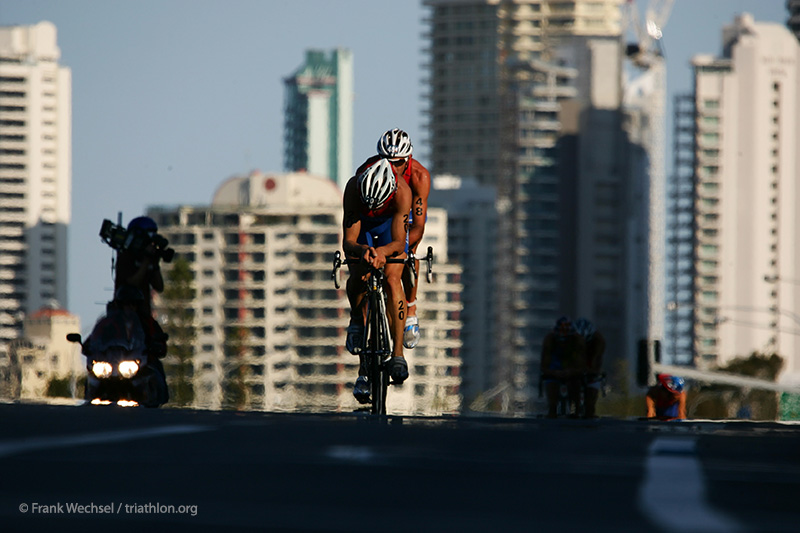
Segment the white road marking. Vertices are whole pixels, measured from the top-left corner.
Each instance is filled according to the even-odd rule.
[[[22,453],[50,449],[117,442],[171,435],[193,433],[211,430],[212,426],[188,425],[174,425],[149,428],[112,431],[45,437],[27,438],[5,441],[0,441],[0,458]]]
[[[648,456],[645,462],[645,478],[639,492],[640,507],[646,516],[659,528],[670,532],[674,531],[687,532],[694,531],[732,533],[742,531],[742,527],[730,517],[712,508],[706,500],[706,490],[700,462],[695,452],[697,438],[685,437],[659,437],[651,443]]]
[[[344,445],[340,446],[331,446],[325,453],[325,455],[332,459],[349,462],[362,463],[369,463],[374,461],[376,456],[375,452],[370,448],[366,446],[349,446]]]

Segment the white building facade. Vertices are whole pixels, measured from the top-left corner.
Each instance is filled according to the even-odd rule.
[[[463,308],[462,316],[463,328],[461,333],[463,370],[462,375],[462,395],[464,399],[464,409],[468,409],[475,401],[486,397],[486,393],[492,389],[495,361],[492,355],[494,351],[494,328],[489,326],[494,317],[495,263],[496,229],[497,225],[495,205],[496,193],[492,186],[478,184],[477,180],[447,175],[434,176],[428,205],[446,209],[448,257],[463,268],[462,282],[465,288],[461,297]],[[426,229],[426,235],[432,233]]]
[[[197,333],[193,357],[194,407],[215,409],[229,406],[225,395],[233,382],[244,392],[244,408],[270,410],[348,411],[358,407],[350,391],[357,375],[358,359],[343,348],[350,313],[345,291],[335,289],[331,276],[334,252],[341,248],[341,192],[332,180],[304,173],[270,174],[257,173],[229,179],[218,188],[210,207],[150,208],[148,212],[178,254],[190,262],[196,295],[192,305]],[[431,209],[422,247],[433,246],[436,254],[435,283],[427,284],[422,273],[418,300],[422,337],[419,347],[406,351],[411,377],[403,386],[391,388],[387,407],[390,413],[432,414],[457,411],[460,406],[461,268],[447,263],[447,218],[442,210]],[[341,273],[344,282],[346,267]]]
[[[23,316],[44,306],[54,299],[64,308],[67,304],[67,229],[71,216],[71,76],[70,69],[59,65],[60,51],[57,45],[55,26],[47,21],[31,26],[0,27],[0,352],[21,333]]]
[[[80,318],[60,308],[46,307],[27,315],[23,322],[23,335],[11,344],[11,359],[15,362],[10,366],[12,381],[18,381],[11,396],[15,399],[41,399],[47,396],[59,396],[73,398],[81,398],[84,390],[79,390],[77,383],[86,373],[85,357],[81,355],[80,345],[66,340],[66,334],[80,332]]]
[[[800,101],[800,45],[792,33],[781,25],[756,22],[746,13],[723,29],[723,57],[700,56],[694,57],[696,125],[694,287],[695,328],[694,333],[695,361],[700,368],[726,363],[734,357],[776,353],[786,360],[781,380],[800,383],[800,280],[800,217],[797,207],[800,203]]]

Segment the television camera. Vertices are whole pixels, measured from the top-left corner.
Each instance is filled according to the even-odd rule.
[[[156,233],[151,234],[147,232],[137,229],[128,230],[121,226],[115,224],[109,220],[105,219],[102,224],[100,232],[100,236],[104,242],[114,249],[120,251],[129,251],[135,254],[142,254],[149,244],[152,244],[155,249],[156,256],[167,263],[171,262],[175,253],[174,249],[168,247],[168,240],[164,237]]]

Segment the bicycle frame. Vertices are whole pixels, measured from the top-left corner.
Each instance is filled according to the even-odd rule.
[[[558,383],[557,416],[570,416],[583,417],[586,412],[585,398],[587,389],[591,378],[599,380],[601,384],[601,392],[605,397],[605,390],[606,376],[605,372],[593,373],[585,372],[581,372],[567,378],[548,378]],[[570,384],[577,388],[577,393],[574,414],[572,410],[573,404],[569,395],[569,390]],[[541,398],[542,394],[544,377],[540,374],[539,395]]]

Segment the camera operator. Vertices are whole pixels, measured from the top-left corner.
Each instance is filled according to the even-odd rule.
[[[148,317],[152,318],[151,289],[159,293],[163,292],[164,284],[159,264],[160,259],[152,239],[157,233],[158,228],[154,220],[148,217],[141,216],[130,221],[127,228],[128,232],[140,232],[148,235],[149,243],[143,250],[137,251],[126,249],[120,250],[117,258],[115,270],[115,291],[122,286],[127,285],[134,287],[144,295],[141,312]]]

